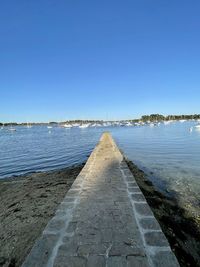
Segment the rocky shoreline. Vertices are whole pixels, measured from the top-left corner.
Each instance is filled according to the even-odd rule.
[[[22,263],[32,247],[35,241],[40,235],[47,223],[54,214],[57,207],[64,197],[66,193],[81,170],[84,164],[78,165],[56,171],[29,174],[27,175],[0,180],[0,232],[2,233],[0,237],[0,266],[7,267],[19,267]],[[172,196],[165,195],[158,190],[150,181],[147,175],[132,162],[126,159],[128,165],[160,224],[163,231],[168,239],[171,246],[179,262],[181,267],[199,267],[200,259],[200,226],[184,209],[180,208],[176,199]]]

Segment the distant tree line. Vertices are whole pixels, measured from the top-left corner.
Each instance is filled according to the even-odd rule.
[[[192,115],[168,115],[166,118],[166,120],[183,120],[196,119],[200,119],[200,114],[196,114]]]
[[[149,115],[143,115],[141,118],[141,120],[145,122],[150,121],[160,121],[177,120],[185,120],[196,119],[200,119],[200,114],[188,115],[170,115],[164,116],[160,114],[153,114]]]
[[[152,114],[150,115],[143,115],[141,118],[141,120],[145,122],[148,121],[161,121],[165,120],[165,117],[163,115],[157,114]]]
[[[139,119],[127,120],[123,120],[125,123],[125,121],[136,122],[141,121],[145,122],[150,121],[152,122],[157,121],[179,120],[183,120],[200,119],[200,114],[188,115],[169,115],[165,116],[160,114],[152,114],[150,115],[144,115]],[[81,120],[77,119],[79,120],[69,120],[61,122],[57,122],[41,123],[15,123],[17,122],[1,123],[0,121],[0,126],[15,126],[20,125],[24,126],[28,124],[29,125],[40,125],[57,124],[70,123],[68,124],[80,123],[78,124],[89,123],[102,123],[105,121],[101,120]],[[112,122],[111,120],[110,122]]]
[[[2,125],[7,126],[12,126],[10,125],[14,126],[17,126],[19,124],[15,122],[11,122],[13,123],[0,123],[0,126],[4,126]]]

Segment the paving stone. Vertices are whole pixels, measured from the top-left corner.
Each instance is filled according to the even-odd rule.
[[[128,256],[127,259],[127,267],[148,267],[149,265],[146,257],[142,257]],[[161,266],[164,267],[166,266]],[[160,265],[159,267],[161,267]]]
[[[115,257],[110,257],[107,259],[107,263],[106,266],[109,267],[122,267],[127,266],[127,262],[125,257],[117,256],[113,256]]]
[[[133,201],[139,202],[143,202],[146,201],[146,200],[143,194],[141,193],[133,193],[135,194],[131,194],[131,199],[132,197]]]
[[[118,196],[117,198],[116,196],[116,201],[119,202],[123,202],[127,203],[128,201],[128,196]]]
[[[88,257],[87,262],[87,267],[105,267],[106,265],[106,260],[104,256],[100,256],[92,255]]]
[[[84,267],[88,266],[86,264],[87,260],[86,259],[82,257],[78,257],[76,256],[71,257],[59,256],[61,257],[56,257],[53,267]]]
[[[141,218],[139,222],[143,229],[157,230],[161,230],[159,225],[156,219],[154,218]]]
[[[171,251],[162,251],[158,252],[152,256],[152,260],[154,264],[155,267],[161,267],[159,266],[170,267],[178,267],[179,265],[177,260],[174,255]]]
[[[128,188],[128,192],[131,193],[136,193],[134,192],[138,193],[141,193],[141,191],[139,187],[130,187],[132,188]]]
[[[58,215],[51,220],[49,222],[46,228],[46,231],[55,232],[55,233],[60,231],[64,228],[66,223],[66,219],[62,219],[64,218],[62,216],[60,220]]]
[[[64,244],[61,245],[58,250],[57,255],[58,257],[62,257],[75,256],[77,255],[78,245],[76,241],[71,238],[65,238],[64,241],[65,241]]]
[[[120,164],[121,168],[121,170],[125,171],[123,170],[129,170],[129,168],[126,163],[124,164]]]
[[[47,263],[55,245],[59,237],[58,235],[52,234],[45,234],[37,241],[31,251],[31,252],[30,256],[28,256],[22,266],[23,267],[36,267],[40,266],[41,267],[46,266]]]
[[[67,214],[65,210],[60,210],[58,209],[55,214],[55,218],[60,218],[65,217],[66,219]]]
[[[129,187],[133,187],[137,186],[137,183],[135,182],[128,182],[128,187],[131,188]]]
[[[66,230],[67,233],[70,233],[75,231],[77,227],[78,222],[76,221],[74,222],[70,221]]]
[[[80,190],[80,193],[82,188],[81,186],[80,184],[79,186],[78,182],[76,183],[74,182],[71,188],[76,190]],[[76,180],[75,179],[75,181],[76,181]]]
[[[105,228],[101,230],[101,241],[104,242],[112,242],[114,237],[113,238],[114,232],[112,229],[113,228]]]
[[[144,216],[153,216],[153,214],[148,204],[146,203],[134,203],[135,208],[138,214]]]
[[[137,255],[135,256],[141,255],[141,256],[145,255],[143,248],[144,247],[137,247],[139,246],[132,244],[134,243],[125,243],[127,242],[121,243],[122,242],[118,243],[113,243],[111,248],[109,252],[109,256],[120,256]]]
[[[69,192],[68,195],[68,197],[64,199],[64,202],[72,202],[81,194],[77,192]],[[69,199],[70,197],[70,201]]]
[[[103,243],[99,244],[89,244],[81,245],[78,247],[78,251],[77,252],[79,256],[97,255],[106,255],[106,252],[109,246],[109,243]]]
[[[125,176],[129,176],[133,178],[133,176],[130,170],[131,169],[125,169],[123,170],[125,175]]]
[[[125,178],[127,182],[135,182],[133,176],[128,176]]]
[[[59,205],[58,210],[66,212],[72,210],[74,207],[74,203],[70,202],[69,204],[69,202],[65,203],[67,202],[63,202]]]
[[[165,246],[169,246],[168,242],[166,238],[162,232],[147,232],[149,233],[145,233],[144,238],[145,236],[145,240],[147,244],[147,245],[152,246],[158,246],[162,247]]]
[[[81,231],[77,232],[79,233],[79,237],[81,237],[81,239],[80,243],[83,244],[97,244],[101,243],[102,237],[100,233],[101,232],[92,233],[88,231],[90,233],[86,234],[88,233]]]

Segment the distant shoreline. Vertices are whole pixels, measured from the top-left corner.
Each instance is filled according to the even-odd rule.
[[[153,122],[172,121],[191,120],[200,120],[200,114],[186,115],[169,115],[165,116],[160,114],[153,114],[149,115],[145,115],[141,116],[141,118],[134,119],[130,119],[110,120],[104,120],[86,119],[82,119],[68,120],[62,121],[38,122],[23,122],[19,123],[15,122],[0,122],[0,126],[14,126],[41,125],[53,125],[72,124],[77,123],[81,124],[90,123],[96,123],[115,122]]]

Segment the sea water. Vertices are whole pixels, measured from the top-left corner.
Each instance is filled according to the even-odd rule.
[[[40,171],[45,171],[58,169],[85,162],[104,131],[110,131],[118,145],[125,155],[142,169],[149,174],[149,177],[157,187],[164,191],[171,192],[175,192],[185,197],[191,198],[191,201],[195,199],[199,200],[200,186],[200,130],[194,128],[196,121],[188,121],[186,122],[173,122],[167,125],[162,124],[152,127],[148,125],[143,126],[125,127],[90,127],[81,129],[77,127],[68,129],[55,126],[51,130],[44,126],[33,126],[31,129],[23,126],[17,126],[15,132],[8,131],[7,126],[0,130],[0,178]]]

